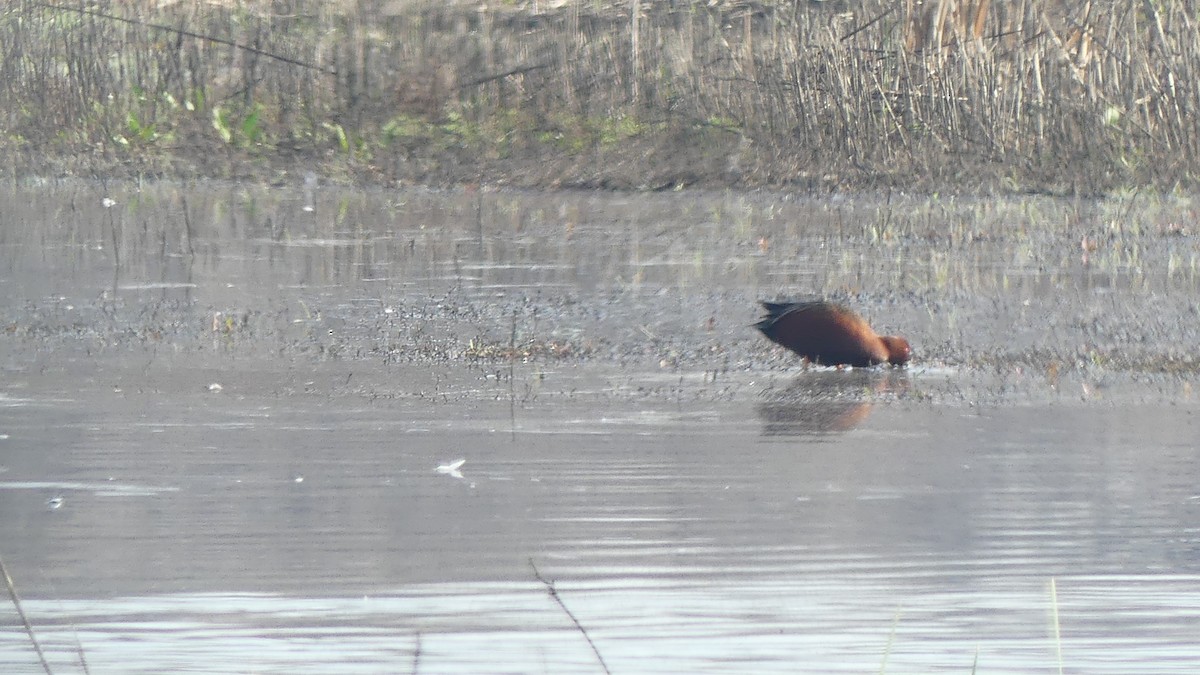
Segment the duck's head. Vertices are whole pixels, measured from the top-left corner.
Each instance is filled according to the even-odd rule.
[[[903,365],[909,362],[911,358],[911,349],[907,340],[901,337],[895,336],[884,336],[880,338],[887,350],[888,354],[887,360],[889,364],[896,365]]]

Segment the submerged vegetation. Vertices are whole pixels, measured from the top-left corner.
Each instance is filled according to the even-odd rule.
[[[972,189],[1092,194],[1148,185],[1163,191],[1194,186],[1200,173],[1200,140],[1196,111],[1200,96],[1200,35],[1188,3],[1175,0],[1106,6],[1060,0],[995,3],[984,0],[940,0],[922,3],[760,2],[670,3],[651,0],[457,3],[374,0],[354,2],[224,0],[147,4],[100,0],[83,5],[17,0],[0,9],[0,141],[9,173],[199,175],[287,180],[299,164],[332,176],[379,182],[469,183],[657,189],[694,185],[779,186],[811,190],[846,188]]]

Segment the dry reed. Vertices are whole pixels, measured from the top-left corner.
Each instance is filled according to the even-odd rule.
[[[771,185],[817,189],[882,187],[959,188],[1095,193],[1136,184],[1167,190],[1196,183],[1200,143],[1195,112],[1200,94],[1200,36],[1188,3],[947,0],[860,3],[583,1],[462,4],[376,0],[335,3],[312,0],[137,3],[101,0],[82,5],[16,0],[0,11],[0,146],[9,152],[12,174],[31,171],[244,174],[272,177],[268,169],[292,170],[298,161],[373,179],[655,188],[688,185]]]

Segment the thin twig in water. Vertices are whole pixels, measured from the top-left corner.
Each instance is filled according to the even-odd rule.
[[[1064,666],[1062,654],[1061,629],[1060,624],[1057,593],[1056,582],[1056,578],[1051,578],[1049,587],[1051,599],[1052,617],[1056,651],[1058,671],[1059,675],[1062,675],[1064,671]]]
[[[3,561],[2,557],[0,557],[0,573],[2,573],[11,599],[21,619],[42,666],[47,675],[52,675],[52,671],[46,659],[43,651],[36,637],[32,626],[22,607],[12,579]]]
[[[901,615],[901,610],[897,608],[889,633],[879,672],[882,675],[886,674],[887,663],[890,656]]]
[[[87,663],[83,646],[79,636],[78,629],[74,621],[70,621],[70,626],[72,630],[72,635],[74,639],[80,665],[83,671],[84,675],[90,675],[90,670]],[[55,596],[59,595],[52,581],[48,579],[45,580],[49,585],[52,592]]]
[[[611,672],[598,649],[589,634],[576,617],[561,599],[553,583],[543,577],[531,557],[529,563],[537,580],[543,584],[547,589],[550,595],[557,603],[571,620],[575,626],[585,638],[595,655],[604,672],[610,675]]]
[[[510,418],[510,430],[515,437],[515,363],[517,356],[516,342],[517,326],[517,310],[514,309],[512,316],[512,326],[510,335],[509,356],[509,390]]]
[[[90,675],[90,670],[87,663],[84,650],[81,642],[79,638],[78,631],[72,622],[72,630],[76,645],[76,647],[80,665],[85,675]]]
[[[411,671],[413,675],[417,675],[419,671],[421,652],[421,633],[418,631],[415,635],[415,644]]]

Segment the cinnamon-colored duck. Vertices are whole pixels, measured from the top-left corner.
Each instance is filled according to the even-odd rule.
[[[883,363],[902,366],[911,359],[911,351],[908,342],[902,337],[877,335],[865,321],[851,310],[839,304],[823,301],[791,302],[765,302],[761,302],[768,315],[754,325],[769,339],[820,365],[865,367]]]

